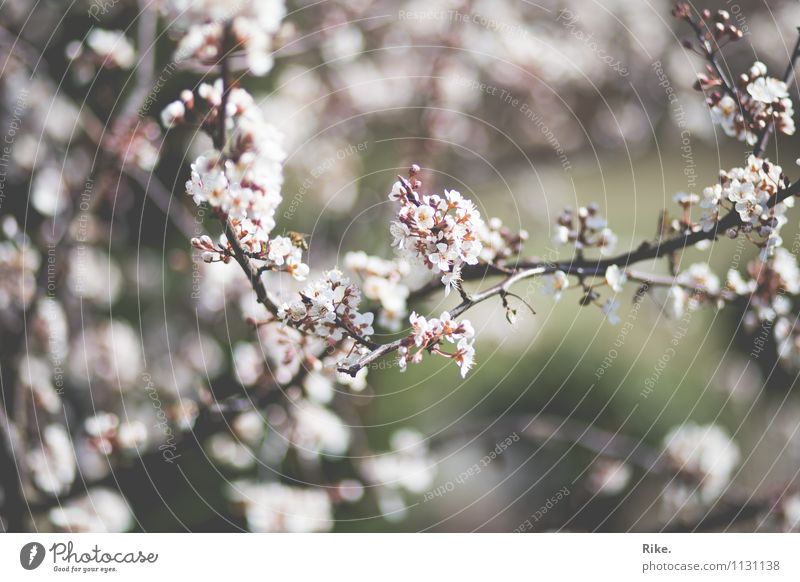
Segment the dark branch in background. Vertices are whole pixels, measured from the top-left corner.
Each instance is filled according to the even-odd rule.
[[[194,237],[194,219],[190,212],[182,205],[171,203],[172,194],[154,173],[145,171],[133,163],[125,163],[116,156],[112,155],[111,151],[104,149],[106,137],[104,125],[89,108],[84,106],[81,110],[80,115],[81,124],[90,140],[100,149],[99,161],[95,165],[98,169],[103,170],[113,167],[120,171],[139,186],[145,194],[182,234],[188,240]]]
[[[516,430],[523,436],[536,442],[573,444],[605,458],[614,459],[628,463],[647,473],[669,478],[674,473],[658,450],[634,437],[601,429],[573,419],[549,415],[510,417],[509,424],[501,427],[488,420],[484,422],[474,421],[468,426],[460,425],[456,431],[443,433],[433,438],[433,447],[439,446],[458,438],[472,438],[478,433],[487,434],[486,426],[495,425],[498,433],[504,435]],[[650,527],[647,531],[683,532],[720,531],[757,519],[761,519],[774,512],[782,494],[766,493],[758,496],[739,495],[717,501],[713,510],[695,520],[675,520],[666,524]],[[262,408],[281,395],[276,391],[261,394],[255,401],[250,397],[229,399],[218,405],[202,408],[194,426],[177,432],[176,452],[182,454],[199,449],[205,438],[221,430],[229,430],[232,417],[255,406]],[[94,481],[75,483],[68,493],[55,497],[46,498],[30,503],[30,510],[35,513],[59,506],[68,500],[84,494],[86,488],[101,486],[116,487],[121,474],[113,474]],[[160,451],[154,450],[140,455],[141,467],[132,467],[121,471],[139,471],[154,463],[164,463]],[[790,484],[777,486],[775,491],[790,491]]]
[[[459,429],[433,437],[434,443],[445,442],[458,438],[471,439],[476,434],[486,434],[487,438],[496,439],[515,431],[532,440],[541,443],[561,443],[578,446],[603,458],[617,460],[635,467],[649,475],[655,475],[668,479],[676,475],[675,470],[661,451],[633,436],[608,431],[575,419],[537,413],[534,417],[518,416],[509,418],[507,422],[498,423],[494,420],[474,421],[468,426],[459,425]],[[717,500],[709,511],[694,519],[675,519],[667,523],[648,527],[646,531],[681,532],[726,531],[736,526],[774,514],[782,498],[786,498],[795,488],[795,482],[781,484],[758,496],[735,490],[730,496]]]
[[[436,445],[460,438],[472,439],[478,433],[485,434],[489,438],[496,440],[516,431],[530,440],[543,443],[565,443],[578,446],[603,457],[623,461],[639,468],[648,473],[668,474],[668,466],[660,451],[655,449],[640,439],[598,428],[579,420],[546,414],[531,415],[513,415],[499,422],[491,419],[475,420],[466,425],[460,422],[456,430],[443,432],[431,438]]]
[[[147,197],[151,199],[156,206],[173,224],[187,240],[191,240],[195,235],[195,222],[190,212],[182,204],[172,204],[172,194],[152,172],[147,172],[133,164],[126,164],[121,171],[132,180],[138,184]]]
[[[667,469],[666,461],[659,451],[652,449],[640,439],[604,430],[569,418],[563,419],[545,416],[537,416],[526,424],[522,430],[526,436],[544,441],[553,440],[558,442],[573,443],[597,454],[629,463],[651,474],[664,473]]]

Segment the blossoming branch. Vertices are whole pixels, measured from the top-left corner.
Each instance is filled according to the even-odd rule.
[[[794,134],[793,109],[785,80],[770,77],[760,62],[732,83],[718,66],[719,49],[742,36],[725,11],[695,13],[682,3],[673,12],[693,29],[698,47],[685,43],[706,59],[708,72],[699,75],[696,87],[704,92],[714,120],[730,135],[756,146],[746,166],[720,172],[719,182],[704,189],[702,195],[677,193],[674,200],[680,208],[680,215],[667,221],[665,238],[612,257],[617,238],[595,204],[560,214],[553,239],[556,244],[575,246],[575,258],[556,265],[528,261],[519,256],[528,233],[510,233],[496,218],[485,222],[473,202],[454,190],[424,194],[417,164],[393,185],[388,198],[398,206],[396,218],[388,227],[397,256],[391,260],[365,256],[345,261],[357,273],[369,272],[370,299],[380,301],[379,320],[389,331],[398,331],[412,290],[402,281],[411,271],[430,271],[441,285],[427,284],[425,293],[458,291],[463,301],[449,312],[429,320],[415,312],[410,315],[411,334],[382,346],[373,342],[375,314],[359,310],[363,291],[334,266],[291,300],[274,299],[262,276],[268,272],[286,272],[301,281],[310,273],[302,258],[302,246],[287,236],[274,235],[276,210],[281,202],[281,164],[284,157],[276,130],[267,123],[247,92],[232,83],[225,66],[230,53],[240,50],[252,55],[263,49],[264,40],[241,31],[239,16],[226,26],[216,23],[204,34],[191,27],[181,46],[205,62],[219,62],[222,75],[213,85],[203,83],[195,94],[187,90],[161,114],[165,127],[192,122],[210,133],[218,149],[194,161],[187,191],[196,204],[210,205],[225,227],[218,243],[206,235],[192,240],[207,262],[235,260],[245,269],[262,303],[269,309],[276,325],[287,325],[338,347],[345,338],[351,340],[336,368],[353,376],[378,358],[398,350],[401,367],[421,360],[424,352],[456,360],[464,375],[474,362],[473,328],[468,320],[452,320],[480,302],[498,295],[511,318],[517,313],[509,303],[512,285],[525,278],[543,276],[544,290],[557,300],[572,286],[581,288],[581,305],[598,305],[611,323],[617,323],[618,295],[628,281],[667,286],[667,304],[674,315],[707,302],[716,305],[759,286],[760,272],[772,272],[789,259],[774,250],[781,245],[780,231],[797,190],[780,167],[761,157],[769,132]],[[761,249],[753,283],[743,283],[738,273],[730,273],[723,293],[717,276],[702,262],[668,280],[630,271],[634,263],[675,253],[721,234],[733,239],[743,235]],[[503,280],[492,288],[470,294],[463,283],[488,273],[502,274]],[[760,318],[773,318],[787,311],[782,299],[764,297],[763,288],[758,303],[778,301],[777,308],[757,310]],[[253,73],[266,74],[268,59],[260,58]],[[782,342],[796,335],[781,323]],[[691,216],[696,205],[704,211],[698,220]],[[604,258],[587,258],[593,248]],[[454,351],[446,351],[446,343],[454,343]]]

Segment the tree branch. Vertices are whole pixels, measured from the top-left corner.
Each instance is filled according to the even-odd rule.
[[[225,219],[223,224],[226,237],[233,250],[233,256],[248,278],[252,287],[256,294],[259,302],[263,304],[273,315],[277,317],[278,310],[278,306],[271,300],[260,276],[259,271],[251,262],[243,248],[235,232],[233,225],[229,219]]]
[[[685,249],[705,240],[715,240],[720,233],[744,224],[738,212],[732,209],[717,224],[715,230],[693,232],[655,244],[644,242],[636,249],[607,259],[590,259],[582,258],[558,263],[535,261],[528,262],[522,261],[511,267],[514,272],[499,283],[464,300],[449,313],[454,317],[459,316],[474,306],[492,297],[506,294],[512,285],[526,279],[559,271],[581,278],[604,276],[607,268],[613,265],[625,269],[630,265],[644,261],[659,258]],[[362,368],[382,357],[399,349],[407,338],[402,338],[380,346],[351,365],[338,370],[353,376]],[[786,199],[800,194],[800,179],[788,187],[780,191],[768,201],[767,207],[771,208]],[[461,273],[464,280],[482,278],[486,276],[486,271],[495,267],[484,265],[466,269]],[[438,280],[436,286],[427,285],[422,289],[433,290],[439,287]]]

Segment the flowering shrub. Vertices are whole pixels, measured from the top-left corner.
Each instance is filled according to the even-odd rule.
[[[304,201],[292,181],[284,179],[298,141],[319,134],[311,121],[292,119],[297,135],[278,129],[268,102],[292,101],[277,88],[265,105],[251,94],[252,77],[272,79],[276,55],[303,41],[287,22],[283,0],[171,0],[145,12],[153,32],[159,18],[170,20],[173,63],[187,73],[171,82],[170,97],[159,111],[134,119],[140,102],[156,102],[137,89],[106,137],[101,116],[86,114],[80,124],[87,140],[104,153],[96,166],[113,167],[118,175],[92,179],[98,171],[86,157],[70,152],[70,132],[58,126],[43,129],[50,133],[47,168],[31,164],[31,206],[53,223],[41,242],[24,231],[12,216],[2,220],[0,303],[9,321],[25,322],[15,341],[26,350],[12,355],[15,408],[0,410],[10,459],[19,433],[27,441],[17,500],[30,499],[37,509],[12,524],[60,531],[123,531],[137,527],[134,510],[121,491],[111,490],[112,469],[130,468],[145,450],[155,450],[170,465],[180,457],[180,444],[194,438],[212,462],[233,475],[223,493],[227,510],[251,531],[327,531],[334,527],[336,511],[371,497],[382,516],[393,521],[407,513],[406,497],[421,495],[435,484],[438,461],[433,440],[408,427],[393,432],[384,451],[371,449],[358,406],[373,397],[372,371],[388,365],[413,378],[415,365],[433,360],[448,364],[441,374],[467,380],[493,357],[484,314],[476,307],[496,300],[510,326],[536,320],[535,305],[540,300],[530,290],[600,313],[607,323],[628,331],[620,312],[625,293],[635,287],[634,306],[651,300],[672,320],[701,310],[741,309],[745,326],[754,335],[768,329],[777,360],[788,370],[800,369],[800,330],[795,296],[800,294],[800,270],[793,250],[785,248],[781,230],[788,225],[800,183],[768,156],[771,137],[795,135],[791,82],[798,48],[791,55],[783,78],[770,75],[760,60],[737,76],[721,66],[722,48],[746,37],[727,11],[697,11],[682,2],[672,12],[694,35],[684,45],[703,59],[695,88],[703,92],[704,112],[727,135],[749,147],[741,167],[714,168],[716,179],[701,190],[677,192],[661,216],[656,237],[622,248],[624,223],[598,202],[561,211],[551,225],[534,224],[530,232],[545,231],[558,252],[571,256],[546,260],[538,255],[528,231],[505,224],[470,186],[448,176],[440,190],[434,168],[413,163],[398,153],[408,170],[382,184],[381,202],[391,210],[374,228],[386,252],[348,243],[341,260],[314,260],[305,234],[285,229],[286,208],[296,209]],[[669,518],[696,509],[705,511],[727,495],[744,454],[732,436],[716,424],[677,423],[658,445],[634,444],[596,428],[530,423],[518,431],[533,440],[563,437],[597,453],[585,478],[586,490],[595,495],[622,495],[637,471],[664,478],[664,506]],[[140,261],[122,267],[110,253],[113,219],[92,213],[91,201],[96,186],[101,201],[115,178],[139,185],[185,238],[199,260],[191,265],[176,254],[167,262],[182,280],[193,279],[192,307],[199,332],[186,339],[193,320],[182,326],[180,339],[164,329],[144,338],[144,331],[112,314],[128,278],[157,298]],[[119,30],[95,29],[64,49],[78,86],[98,76],[134,69],[144,47]],[[323,58],[337,64],[330,80],[295,71],[311,93],[349,71],[348,46],[360,49],[363,38],[338,38],[324,43]],[[681,254],[734,244],[753,250],[746,268],[717,273],[708,262]],[[161,142],[172,143],[191,134],[188,162],[179,164],[173,193],[156,177],[160,162],[175,153]],[[765,513],[778,524],[775,528],[796,528],[797,500],[790,487]],[[64,248],[70,264],[63,276],[68,292],[49,292],[48,248]],[[373,106],[369,90],[349,97],[333,115],[344,119],[356,105]],[[231,346],[229,355],[209,327],[222,312]],[[312,167],[308,189],[326,189],[325,163]],[[446,106],[423,120],[434,136]],[[414,152],[418,164],[437,158],[436,146]],[[50,158],[62,159],[78,176],[54,170]],[[36,144],[21,138],[15,146],[19,159]],[[436,90],[437,98],[466,99],[457,91]],[[227,328],[229,322],[245,322],[246,336]],[[86,320],[78,319],[85,303],[97,312]],[[42,431],[25,422],[41,415]],[[61,191],[77,210],[64,210]],[[348,150],[339,150],[335,157],[344,163]],[[203,80],[185,81],[192,74],[202,72]],[[59,106],[79,116],[70,103]],[[426,300],[441,302],[431,311]]]

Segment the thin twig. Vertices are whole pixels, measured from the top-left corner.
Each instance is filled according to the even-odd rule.
[[[717,50],[712,43],[706,38],[706,34],[711,32],[710,30],[691,18],[687,18],[686,21],[693,30],[703,49],[703,55],[706,59],[709,65],[717,75],[722,83],[722,89],[734,99],[741,110],[741,106],[738,92],[734,84],[727,78],[727,72],[723,70],[716,56]]]

